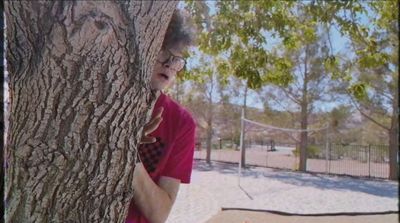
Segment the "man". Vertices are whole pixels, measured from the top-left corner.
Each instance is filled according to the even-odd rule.
[[[126,220],[127,223],[156,223],[165,222],[173,205],[181,183],[189,183],[191,174],[194,150],[195,123],[189,112],[162,92],[173,80],[176,76],[184,67],[186,62],[182,56],[183,51],[193,43],[193,36],[188,28],[185,27],[185,19],[177,9],[174,13],[169,26],[151,78],[151,84],[152,88],[159,91],[157,100],[153,110],[152,118],[143,129],[144,133],[139,150],[139,156],[140,162],[136,165],[133,176],[134,186],[134,196],[130,206],[128,216]]]

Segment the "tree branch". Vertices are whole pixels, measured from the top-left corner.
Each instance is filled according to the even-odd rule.
[[[284,92],[287,97],[295,103],[299,105],[300,105],[301,101],[300,101],[294,97],[292,93],[287,91],[286,89],[280,86],[278,87]]]
[[[348,93],[353,104],[360,113],[366,118],[375,124],[382,128],[386,130],[389,130],[389,128],[380,123],[373,118],[368,115],[364,112],[362,110],[359,105],[354,99],[349,92]]]

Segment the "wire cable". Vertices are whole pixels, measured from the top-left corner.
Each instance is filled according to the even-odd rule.
[[[281,215],[286,216],[308,216],[312,217],[325,216],[351,216],[372,215],[380,215],[395,214],[399,214],[399,211],[392,211],[372,212],[344,212],[324,213],[317,213],[307,214],[293,213],[280,211],[272,210],[259,209],[239,208],[226,208],[222,207],[221,210],[224,211],[228,211],[232,210],[243,211],[264,212]]]

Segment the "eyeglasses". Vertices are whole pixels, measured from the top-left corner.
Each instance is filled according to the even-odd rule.
[[[186,61],[183,57],[178,56],[174,55],[171,51],[167,49],[163,49],[158,56],[157,61],[158,62],[162,64],[163,66],[168,63],[169,67],[170,68],[178,72],[182,70],[185,67]]]

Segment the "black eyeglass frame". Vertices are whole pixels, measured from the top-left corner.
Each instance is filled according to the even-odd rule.
[[[184,64],[182,68],[179,70],[174,70],[178,72],[179,72],[185,69],[186,63],[185,57],[184,59],[183,57],[174,55],[169,49],[162,49],[163,51],[167,51],[169,53],[169,57],[164,61],[157,60],[159,59],[157,57],[156,61],[160,63],[164,66],[166,63],[174,60],[174,58],[178,58],[182,60],[183,60]]]

